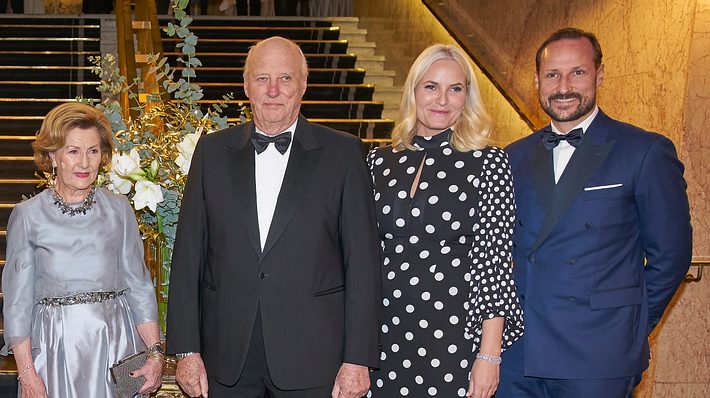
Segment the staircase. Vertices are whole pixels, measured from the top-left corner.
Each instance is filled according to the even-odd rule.
[[[1,17],[0,22],[0,36],[2,40],[0,47],[0,267],[4,267],[5,261],[6,231],[9,215],[17,202],[40,191],[36,188],[37,182],[32,156],[31,144],[45,114],[52,108],[62,102],[72,101],[78,96],[93,98],[100,97],[94,88],[98,83],[86,64],[86,56],[99,54],[100,28],[98,19],[64,18],[44,18],[40,19]],[[15,367],[14,358],[0,356],[0,397],[16,395]]]
[[[243,88],[243,64],[249,47],[259,39],[279,35],[295,41],[302,49],[308,61],[310,72],[301,112],[310,120],[361,137],[364,151],[387,142],[397,110],[401,88],[393,87],[394,73],[383,69],[384,57],[375,55],[375,44],[366,41],[366,31],[358,28],[358,18],[316,18],[250,19],[242,17],[225,20],[196,17],[189,29],[198,36],[197,56],[205,67],[196,68],[197,80],[204,90],[203,109],[231,91],[235,97],[226,112],[229,122],[238,123],[238,103],[247,101]],[[40,191],[32,158],[31,144],[45,114],[55,106],[63,102],[74,101],[76,97],[99,98],[97,77],[90,72],[87,57],[115,49],[115,23],[110,15],[100,19],[55,17],[29,18],[0,16],[0,171],[0,268],[5,265],[6,229],[9,215],[17,202]],[[0,357],[0,397],[14,396],[16,368],[12,357]],[[180,54],[174,50],[177,40],[166,36],[163,40],[164,51],[172,66],[180,66],[174,61]],[[164,19],[159,22],[164,26],[169,20]]]
[[[366,31],[357,28],[358,18],[307,19],[295,18],[275,20],[254,20],[244,19],[220,20],[195,18],[189,29],[198,36],[197,56],[205,67],[196,68],[196,82],[202,86],[205,95],[202,102],[205,106],[221,98],[224,94],[232,92],[235,98],[226,113],[230,122],[237,123],[238,103],[247,101],[243,88],[243,65],[249,48],[259,40],[276,35],[291,39],[300,46],[306,57],[309,67],[308,87],[304,96],[301,113],[311,121],[356,135],[364,141],[365,149],[386,141],[393,126],[392,107],[386,109],[384,99],[377,99],[378,93],[386,93],[383,87],[392,87],[394,76],[393,72],[383,70],[384,57],[374,55],[375,44],[365,41]],[[172,66],[176,64],[176,58],[182,54],[174,50],[177,38],[163,38],[164,52]],[[399,94],[395,89],[396,101],[387,101],[396,106],[399,100]],[[161,20],[161,24],[166,24],[168,20]]]

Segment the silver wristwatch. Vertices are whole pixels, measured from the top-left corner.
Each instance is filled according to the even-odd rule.
[[[151,354],[165,355],[165,353],[163,347],[161,343],[157,343],[147,348],[146,353]]]

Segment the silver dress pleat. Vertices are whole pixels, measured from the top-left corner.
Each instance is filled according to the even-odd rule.
[[[124,296],[118,298],[97,303],[81,304],[55,307],[39,305],[34,317],[32,344],[38,348],[39,353],[35,358],[35,367],[46,382],[49,397],[76,397],[109,398],[115,396],[110,379],[109,368],[122,358],[144,349],[144,345],[137,332],[130,315],[130,311]]]

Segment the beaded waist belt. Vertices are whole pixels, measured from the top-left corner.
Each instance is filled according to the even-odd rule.
[[[87,304],[103,302],[103,301],[115,299],[122,295],[124,291],[117,292],[105,291],[98,291],[96,292],[82,292],[71,296],[61,297],[45,298],[40,300],[38,304],[43,305],[56,307],[79,304]]]

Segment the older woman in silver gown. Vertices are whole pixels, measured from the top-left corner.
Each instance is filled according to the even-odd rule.
[[[159,388],[163,361],[157,317],[157,306],[152,283],[143,259],[143,247],[132,208],[125,197],[94,186],[99,170],[111,162],[112,134],[110,124],[104,115],[93,107],[78,103],[67,103],[54,108],[45,118],[33,147],[37,165],[43,170],[52,170],[54,177],[52,187],[17,205],[10,217],[7,236],[7,261],[2,277],[4,300],[5,345],[1,354],[13,353],[18,367],[19,397],[114,397],[109,368],[124,357],[148,348],[149,358],[143,367],[133,373],[135,377],[146,377],[139,393],[151,393]]]

